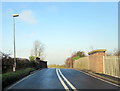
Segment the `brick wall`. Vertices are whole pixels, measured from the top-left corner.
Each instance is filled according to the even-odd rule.
[[[94,51],[90,53],[89,54],[89,60],[90,66],[89,66],[91,71],[93,71],[97,73],[103,73],[103,56],[105,56],[105,50],[96,50],[98,51]]]
[[[103,56],[105,56],[105,51],[107,50],[101,49],[99,50],[94,50],[88,53],[89,54],[88,58],[86,57],[87,58],[83,57],[79,59],[74,61],[72,58],[74,57],[72,57],[67,59],[66,62],[66,66],[69,68],[75,68],[90,70],[97,73],[103,73]]]

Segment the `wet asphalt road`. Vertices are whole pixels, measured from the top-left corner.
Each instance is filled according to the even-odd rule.
[[[118,89],[118,87],[113,85],[97,79],[88,75],[85,74],[79,71],[72,69],[60,69],[60,71],[55,69],[56,68],[46,68],[48,69],[44,69],[39,71],[24,79],[20,81],[16,84],[16,83],[10,86],[8,89],[15,89],[17,91],[17,89],[62,89],[62,90],[66,88],[70,89],[75,88],[78,90],[83,89]],[[64,76],[67,80],[68,81],[65,81]],[[61,75],[62,72],[63,76]],[[72,85],[72,86],[70,85],[71,83]],[[60,72],[61,70],[61,73]]]

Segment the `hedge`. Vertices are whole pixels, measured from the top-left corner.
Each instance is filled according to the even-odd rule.
[[[16,70],[19,70],[27,68],[37,68],[39,64],[38,62],[34,61],[29,61],[28,59],[16,58]],[[5,73],[12,72],[13,69],[14,59],[10,57],[7,59],[8,58],[3,58],[2,61],[2,73]]]
[[[2,74],[2,86],[3,88],[13,83],[14,82],[15,82],[20,79],[30,74],[30,72],[34,71],[36,69],[32,68],[25,68],[27,69],[18,70],[20,71],[6,73]]]

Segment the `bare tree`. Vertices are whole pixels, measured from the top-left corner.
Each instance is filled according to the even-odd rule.
[[[42,58],[43,56],[44,47],[42,43],[37,40],[36,40],[33,45],[32,55],[36,57],[38,57]]]
[[[113,52],[107,51],[106,54],[106,56],[113,56]]]
[[[113,55],[118,56],[120,56],[120,49],[119,49],[115,51]]]
[[[0,58],[1,60],[3,55],[1,51],[0,53]]]
[[[111,52],[107,52],[106,55],[107,56],[120,56],[120,49],[115,49]]]
[[[9,53],[4,53],[0,51],[0,59],[5,58],[9,58],[11,54]]]

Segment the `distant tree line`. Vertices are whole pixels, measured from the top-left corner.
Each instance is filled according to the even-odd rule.
[[[85,51],[78,51],[74,52],[71,56],[72,57],[66,58],[69,59],[76,60],[82,57],[85,57],[86,56],[84,52]]]
[[[65,63],[67,68],[73,68],[73,61],[74,61],[82,57],[85,57],[86,56],[84,52],[85,51],[78,51],[74,52],[71,56],[66,59]]]
[[[52,64],[47,66],[50,68],[67,68],[65,67],[67,66],[63,65]]]
[[[105,56],[120,56],[120,49],[116,50],[114,52],[110,53],[110,52],[105,54],[107,55]]]

